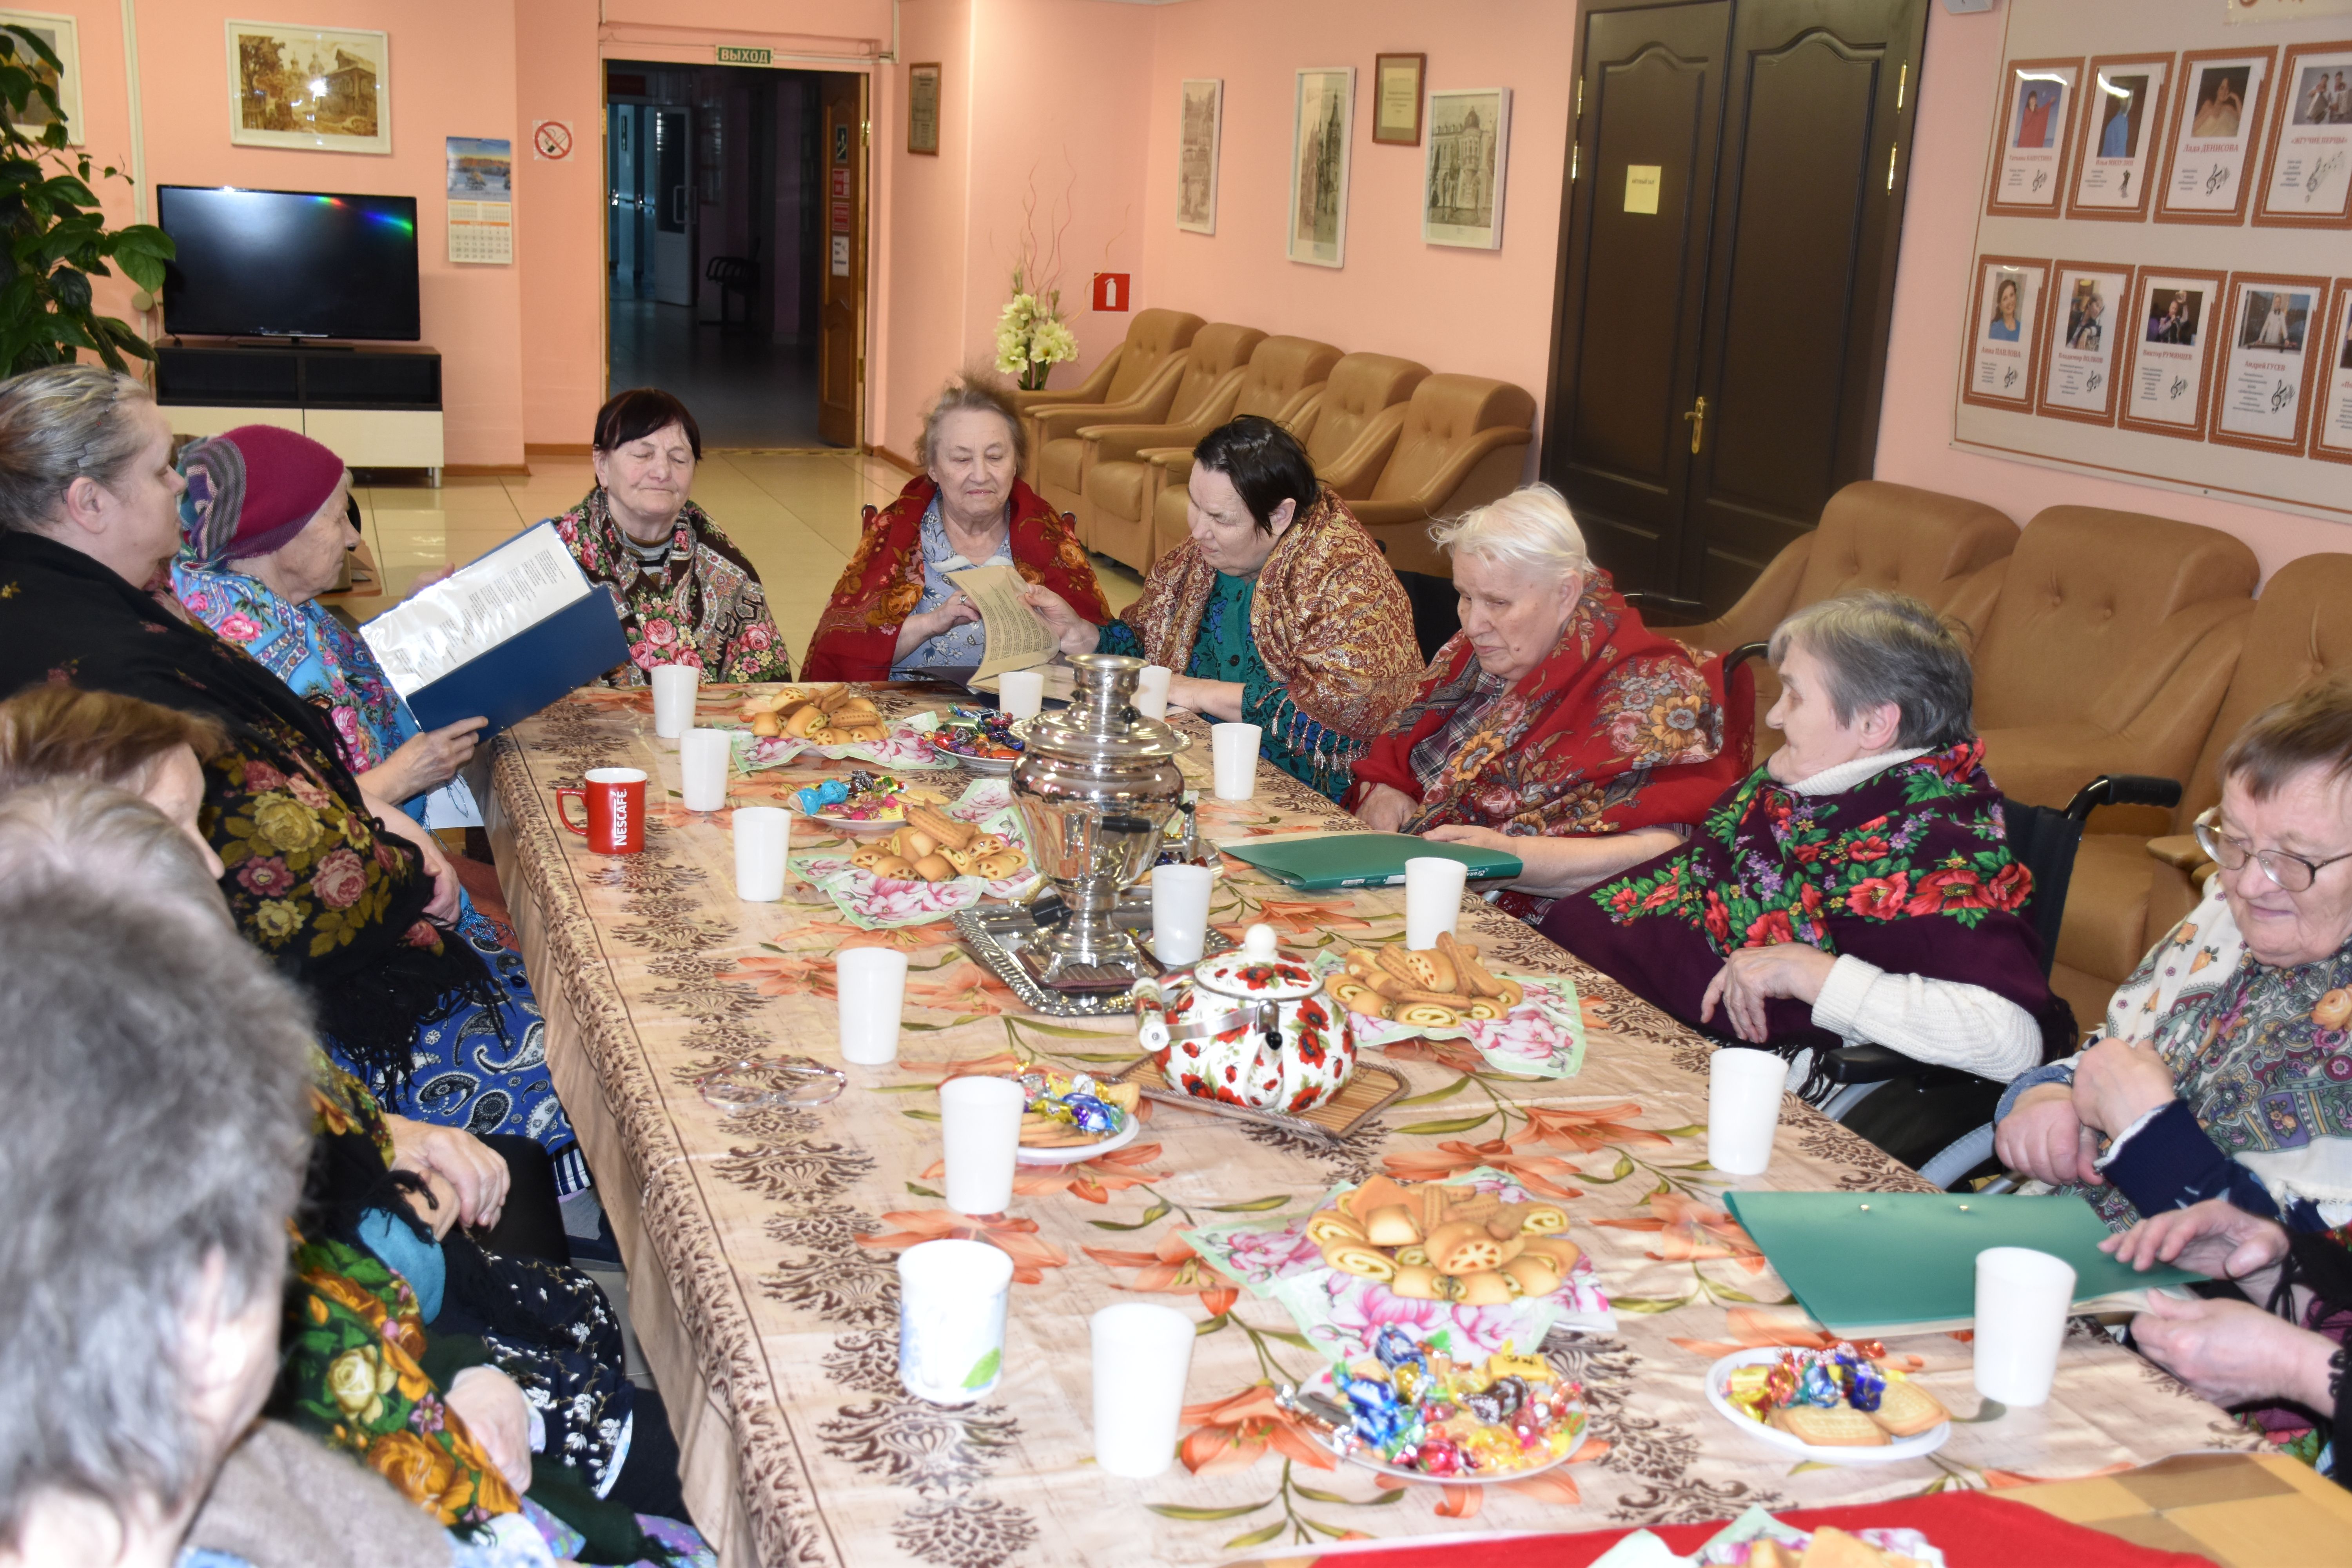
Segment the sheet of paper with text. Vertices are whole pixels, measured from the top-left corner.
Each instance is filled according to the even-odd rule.
[[[946,574],[982,612],[986,641],[982,659],[974,675],[979,679],[1008,670],[1027,668],[1050,661],[1060,650],[1053,633],[1027,605],[1023,596],[1028,585],[1013,566],[982,566]]]

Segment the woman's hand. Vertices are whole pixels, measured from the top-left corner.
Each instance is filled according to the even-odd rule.
[[[1508,835],[1492,828],[1462,824],[1448,824],[1431,828],[1423,836],[1433,842],[1462,844],[1510,855],[1522,861],[1522,872],[1507,886],[1538,897],[1559,898],[1580,892],[1625,869],[1680,847],[1684,831],[1675,826],[1654,826],[1615,835],[1573,836]]]
[[[410,737],[377,767],[356,776],[363,791],[384,800],[404,801],[447,784],[471,759],[477,747],[476,732],[486,727],[488,718],[478,716]]]
[[[451,1184],[456,1196],[457,1218],[469,1227],[496,1226],[510,1183],[510,1173],[503,1158],[469,1132],[388,1113],[383,1117],[394,1148],[394,1169],[438,1174]]]
[[[1171,674],[1168,699],[1170,706],[1188,710],[1223,721],[1242,721],[1246,689],[1243,682],[1205,679]]]
[[[415,579],[403,597],[411,597],[426,587],[453,576],[457,568],[455,564],[446,563],[439,566],[426,569]]]
[[[1353,813],[1371,831],[1399,832],[1418,808],[1418,802],[1412,796],[1388,784],[1376,783],[1370,789]]]
[[[433,878],[436,891],[423,911],[426,917],[444,926],[453,925],[459,914],[463,891],[452,864],[438,841],[406,814],[362,789],[362,803],[368,811],[381,819],[387,829],[410,843],[419,853],[425,871]]]
[[[893,658],[903,658],[923,644],[959,625],[982,620],[981,611],[968,595],[959,588],[935,610],[910,615],[900,626]]]
[[[1769,1037],[1766,1004],[1776,997],[1814,1003],[1836,960],[1832,955],[1802,943],[1787,942],[1739,949],[1731,953],[1709,984],[1702,999],[1701,1023],[1711,1020],[1717,1002],[1722,1001],[1734,1032],[1742,1039],[1760,1045]]]
[[[444,1394],[444,1405],[461,1417],[465,1426],[518,1496],[527,1492],[531,1481],[532,1454],[530,1446],[530,1411],[521,1390],[505,1373],[489,1366],[471,1366],[458,1373]]]
[[[1996,1125],[1996,1152],[2006,1167],[2053,1185],[2077,1183],[2088,1185],[2104,1184],[2104,1177],[2093,1165],[2097,1151],[2097,1136],[2077,1115],[2073,1089],[2068,1084],[2053,1082],[2037,1085],[2022,1093],[2010,1113]]]
[[[442,1241],[459,1220],[459,1202],[455,1187],[438,1173],[425,1172],[421,1174],[425,1187],[424,1194],[411,1191],[404,1194],[404,1199],[412,1215],[430,1230],[436,1242]]]
[[[2279,1319],[2247,1301],[2219,1299],[2179,1300],[2161,1290],[2150,1293],[2147,1310],[2132,1319],[2131,1332],[2135,1347],[2210,1401],[2227,1407],[2259,1400],[2285,1399],[2319,1413],[2333,1414],[2328,1387],[2328,1363],[2337,1346],[2321,1335]]]
[[[2168,1211],[2144,1220],[2127,1232],[2101,1241],[2100,1247],[2141,1272],[2158,1263],[2173,1264],[2217,1278],[2242,1280],[2276,1266],[2288,1252],[2289,1239],[2285,1230],[2274,1222],[2238,1208],[2223,1199],[2209,1199],[2187,1207]]]
[[[2078,1058],[2072,1093],[2076,1115],[2085,1124],[2114,1138],[2150,1110],[2158,1110],[2178,1097],[2171,1070],[2156,1049],[2113,1038],[2097,1041]]]
[[[1067,656],[1095,651],[1099,643],[1100,628],[1077,613],[1058,594],[1041,584],[1029,584],[1023,594],[1024,601],[1056,638],[1061,652]]]

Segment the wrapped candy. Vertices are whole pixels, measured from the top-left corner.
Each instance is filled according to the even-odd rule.
[[[1464,1455],[1459,1446],[1447,1437],[1433,1436],[1421,1444],[1417,1457],[1417,1468],[1432,1477],[1453,1477],[1463,1473]]]
[[[823,815],[831,808],[846,803],[850,795],[849,787],[840,779],[826,779],[814,785],[804,787],[795,792],[795,798],[802,814],[810,816]]]
[[[1120,1124],[1118,1111],[1092,1094],[1083,1094],[1074,1091],[1058,1102],[1080,1131],[1096,1132],[1116,1131]]]
[[[1402,1364],[1412,1363],[1426,1372],[1430,1366],[1429,1359],[1419,1344],[1402,1330],[1391,1323],[1381,1327],[1375,1338],[1373,1351],[1381,1365],[1391,1371]]]
[[[1800,1373],[1797,1403],[1822,1408],[1833,1408],[1844,1403],[1844,1390],[1832,1367],[1822,1360],[1812,1360],[1806,1363]]]
[[[1847,1391],[1848,1401],[1855,1409],[1867,1413],[1876,1411],[1882,1403],[1886,1386],[1886,1378],[1876,1366],[1866,1361],[1858,1363],[1853,1369]]]

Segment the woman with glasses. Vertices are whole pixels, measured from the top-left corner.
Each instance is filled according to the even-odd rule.
[[[2222,801],[2196,824],[2197,840],[2217,867],[2201,902],[2152,951],[2111,1002],[2105,1037],[2077,1056],[2018,1078],[1999,1108],[1996,1151],[2010,1166],[2050,1184],[2079,1184],[2114,1227],[2215,1197],[2305,1232],[2352,1224],[2352,684],[2331,681],[2306,688],[2255,717],[2222,756]]]

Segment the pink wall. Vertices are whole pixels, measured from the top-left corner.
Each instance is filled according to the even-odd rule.
[[[1956,16],[1931,6],[1927,57],[1923,63],[1876,471],[1878,478],[1972,497],[2001,509],[2021,523],[2047,505],[2074,504],[2137,510],[2212,526],[2245,540],[2266,574],[2296,556],[2352,547],[2352,536],[2339,524],[2152,486],[2132,484],[1951,447],[1953,403],[1965,333],[1965,297],[1981,203],[1993,109],[2002,61],[2003,18],[2000,13]]]

